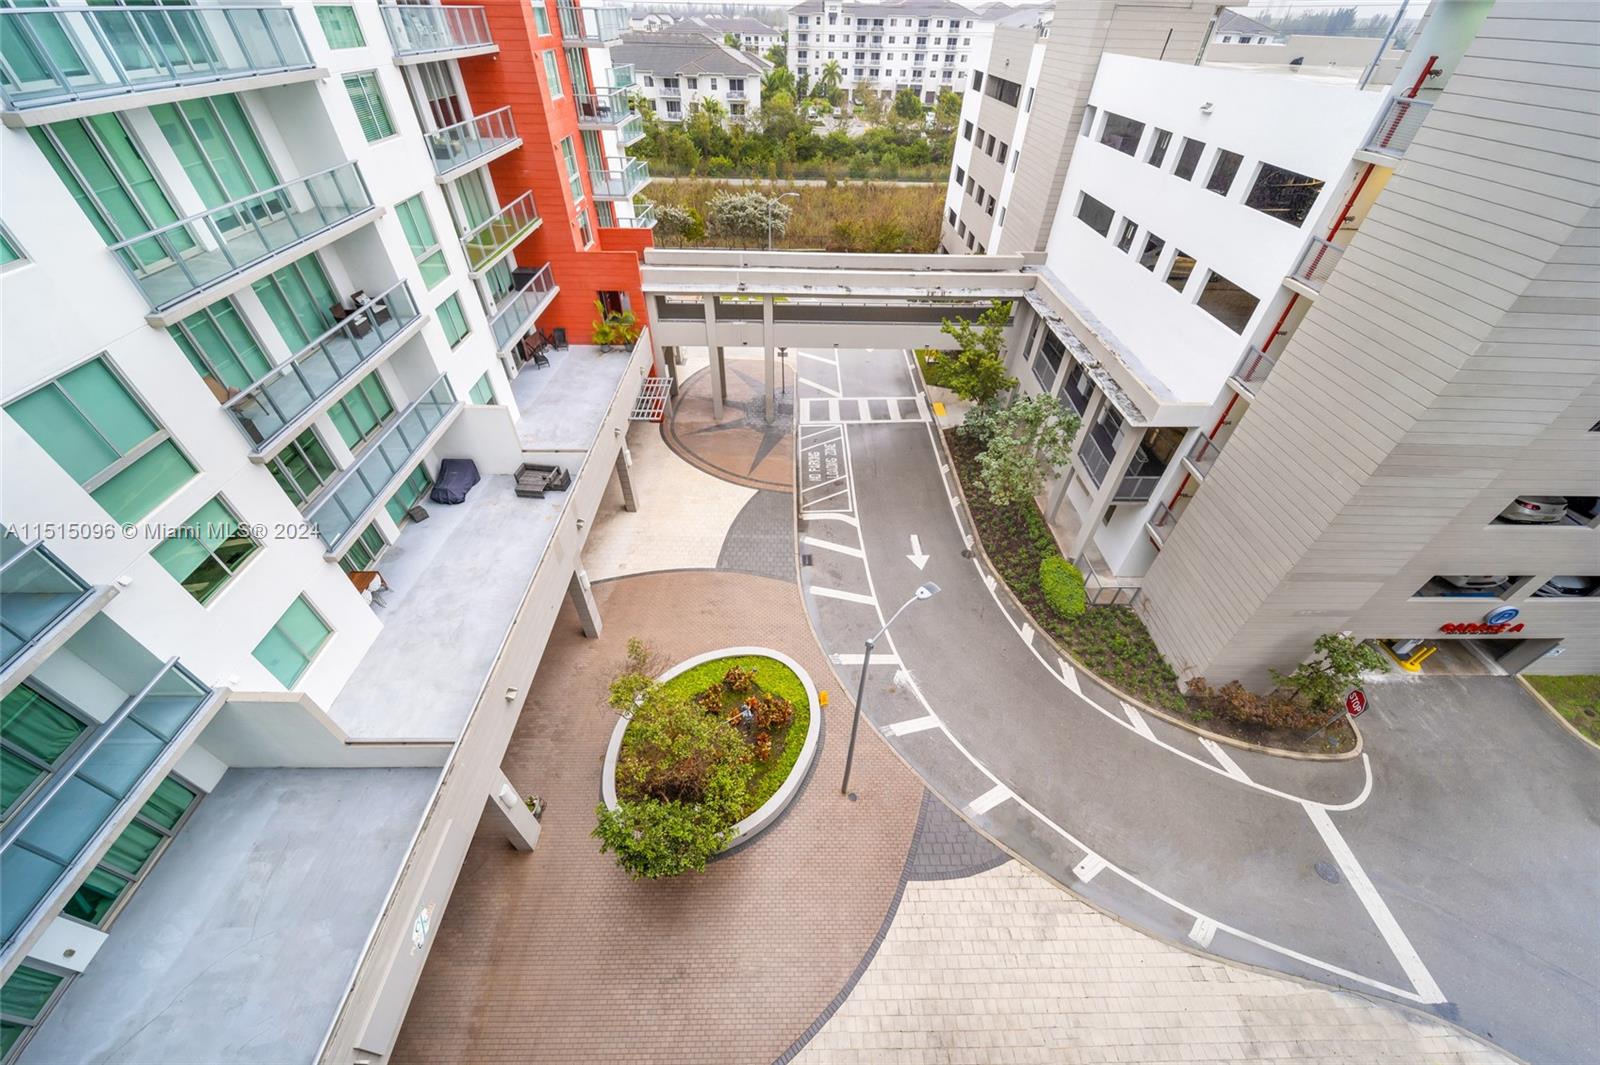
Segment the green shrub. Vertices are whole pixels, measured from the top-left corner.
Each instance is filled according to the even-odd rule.
[[[602,803],[597,809],[598,823],[592,834],[601,843],[601,853],[615,852],[618,862],[634,879],[655,879],[703,869],[710,857],[718,852],[732,835],[731,803],[721,796],[708,795],[701,803],[684,803],[648,798],[620,803],[614,812]]]
[[[1083,614],[1087,605],[1084,578],[1078,569],[1058,554],[1043,558],[1039,566],[1039,580],[1044,596],[1050,607],[1063,617],[1075,617]]]

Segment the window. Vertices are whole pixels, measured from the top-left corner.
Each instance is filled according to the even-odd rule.
[[[292,502],[302,508],[337,469],[313,428],[308,428],[268,462],[269,471]]]
[[[986,80],[980,73],[974,73],[973,90],[983,90],[986,95],[1012,107],[1016,107],[1020,100],[1022,85],[991,74]]]
[[[1082,365],[1074,361],[1069,368],[1058,393],[1060,400],[1081,416],[1086,410],[1093,391],[1093,386]]]
[[[353,7],[349,5],[319,5],[314,8],[330,48],[336,50],[363,47],[366,43]]]
[[[1170,265],[1166,280],[1167,284],[1175,290],[1181,292],[1186,285],[1195,265],[1195,260],[1181,250],[1177,250]]]
[[[964,183],[966,177],[966,173],[963,168],[958,165],[955,168],[955,183],[959,186]]]
[[[996,160],[1000,163],[1005,163],[1009,149],[1009,146],[1004,142],[1000,142],[997,146]]]
[[[0,705],[0,800],[0,816],[5,816],[44,779],[72,748],[89,726],[46,696],[23,683],[6,695]]]
[[[1103,237],[1109,233],[1114,214],[1111,208],[1085,193],[1081,195],[1077,217]]]
[[[150,112],[206,207],[216,208],[262,190],[274,189],[281,182],[238,95],[222,95],[213,97],[152,106]],[[259,199],[250,211],[256,218],[283,212],[288,205],[276,191]],[[246,218],[228,224],[249,223]]]
[[[551,35],[551,26],[548,13],[542,0],[534,0],[533,6],[537,35],[542,37]]]
[[[43,968],[33,964],[21,964],[0,988],[0,1013],[6,1017],[0,1021],[0,1059],[9,1059],[9,1055],[20,1047],[31,1032],[49,1011],[69,980],[69,974]]]
[[[582,247],[587,248],[593,244],[594,237],[588,211],[579,209],[577,220]]]
[[[316,253],[312,253],[290,263],[257,282],[252,286],[285,342],[292,351],[301,351],[335,324],[330,308],[340,301]]]
[[[1252,187],[1245,200],[1246,205],[1297,227],[1301,225],[1309,215],[1324,185],[1322,180],[1309,177],[1263,162]]]
[[[575,203],[582,201],[584,197],[582,182],[580,178],[576,153],[572,138],[568,136],[561,140],[560,145],[568,178],[568,184]]]
[[[1141,266],[1153,273],[1164,248],[1164,239],[1148,233],[1139,261]]]
[[[1101,143],[1130,156],[1135,155],[1145,124],[1115,113],[1107,112],[1100,139]]]
[[[952,208],[947,208],[947,216],[948,224],[954,226],[957,221],[956,211]]]
[[[376,71],[345,75],[343,80],[353,106],[364,137],[369,143],[378,141],[393,135],[395,131],[377,80]]]
[[[78,205],[108,245],[142,235],[177,221],[179,216],[167,198],[138,145],[116,114],[105,114],[33,128],[28,131]],[[193,249],[195,243],[184,227],[169,230],[164,246],[147,243],[136,244],[124,259],[131,267],[161,262],[172,252],[182,253]]]
[[[1011,156],[1011,165],[1010,169],[1014,173],[1017,171],[1020,160],[1021,150],[1017,149]]]
[[[298,681],[330,636],[332,631],[302,594],[294,601],[253,650],[253,656],[287,689]]]
[[[421,193],[395,205],[395,209],[408,243],[420,269],[424,283],[430,289],[448,276],[448,267],[427,213]]]
[[[973,78],[973,83],[972,87],[974,91],[981,91],[984,83],[984,74],[979,71],[974,71],[972,76]]]
[[[1137,231],[1137,224],[1124,217],[1120,234],[1116,242],[1117,250],[1123,252],[1129,251]]]
[[[346,444],[353,451],[379,428],[394,412],[394,407],[376,371],[369,374],[348,393],[329,408],[328,414]]]
[[[121,381],[104,357],[98,357],[10,403],[5,409],[25,431],[119,523],[142,519],[194,475],[195,468]]]
[[[1062,364],[1065,351],[1064,344],[1047,328],[1045,337],[1038,353],[1033,362],[1033,373],[1040,386],[1047,392],[1051,389]]]
[[[1001,206],[996,225],[999,227],[1004,225],[1006,213],[1006,206]]]
[[[1199,306],[1236,333],[1242,334],[1254,313],[1259,301],[1256,297],[1236,285],[1213,270],[1208,275],[1198,300]]]
[[[407,517],[407,513],[423,496],[429,489],[432,483],[424,466],[419,465],[406,479],[385,506],[387,512],[397,525],[403,524]]]
[[[339,561],[340,566],[347,573],[369,570],[387,545],[375,522],[374,522],[369,524],[355,540],[348,551]]]
[[[206,604],[259,549],[259,545],[223,500],[217,497],[208,502],[152,551],[152,557],[200,603]]]
[[[1164,161],[1171,142],[1172,132],[1157,127],[1153,133],[1150,151],[1146,161],[1152,166],[1160,168]]]
[[[547,50],[542,53],[542,57],[545,73],[550,95],[553,98],[560,98],[564,96],[558,58],[554,50]]]
[[[0,225],[0,270],[13,264],[25,260],[25,256],[20,252],[18,244],[7,229]]]
[[[197,373],[210,384],[219,401],[224,401],[228,389],[243,390],[269,371],[272,365],[232,299],[227,298],[188,316],[169,329],[170,334]]]
[[[1033,102],[1035,89],[1031,87],[1029,87],[1024,109],[1025,113],[1030,113],[1032,102]]]
[[[481,405],[491,405],[495,403],[495,395],[489,373],[485,372],[472,387],[469,393],[469,399],[471,403]]]
[[[1243,159],[1238,153],[1226,150],[1219,150],[1206,186],[1208,190],[1223,196],[1228,194]]]
[[[1183,142],[1174,172],[1177,177],[1184,180],[1189,180],[1195,173],[1201,156],[1205,148],[1204,143],[1186,137]]]
[[[459,298],[458,294],[453,293],[437,306],[436,311],[450,347],[454,350],[468,334],[469,330]]]
[[[1086,105],[1082,118],[1079,132],[1081,136],[1086,137],[1090,136],[1096,119],[1097,110],[1094,105]]]
[[[986,143],[984,147],[985,154],[992,156],[996,145],[996,136],[992,133],[988,133],[986,139]]]
[[[63,913],[98,928],[103,929],[153,866],[168,843],[191,814],[199,796],[198,791],[173,776],[167,776],[159,785],[111,847],[106,856],[64,906]]]

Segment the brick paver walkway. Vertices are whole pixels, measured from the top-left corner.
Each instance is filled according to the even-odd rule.
[[[630,577],[594,586],[606,630],[600,640],[583,640],[569,605],[561,613],[503,765],[515,786],[548,801],[539,845],[532,854],[518,854],[490,829],[482,829],[470,848],[395,1052],[396,1062],[674,1062],[760,1063],[772,1061],[824,1011],[866,955],[898,891],[922,795],[920,781],[870,733],[859,742],[851,784],[860,801],[848,802],[837,791],[850,721],[849,708],[812,636],[794,584],[734,573],[678,572]],[[719,647],[758,642],[794,656],[833,697],[824,715],[824,744],[813,776],[781,822],[752,844],[700,873],[666,882],[633,882],[591,840],[604,747],[616,718],[604,705],[605,684],[621,661],[626,639],[645,634],[669,661]]]
[[[793,486],[792,428],[794,391],[792,377],[787,395],[777,397],[776,420],[770,425],[764,420],[764,367],[761,360],[729,356],[726,360],[727,394],[723,419],[712,418],[710,368],[698,370],[685,380],[663,431],[668,444],[688,462],[713,475],[749,487],[789,492]]]
[[[794,1060],[802,1065],[990,1065],[996,1063],[1216,1062],[1335,1063],[1378,1065],[1500,1065],[1513,1060],[1448,1026],[1400,1008],[1199,957],[1146,936],[1095,911],[1012,860],[967,879],[911,880],[882,945],[848,998]]]

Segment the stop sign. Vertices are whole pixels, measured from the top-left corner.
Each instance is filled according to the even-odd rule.
[[[1367,707],[1367,699],[1362,689],[1354,689],[1348,693],[1345,699],[1345,707],[1350,717],[1359,716]]]

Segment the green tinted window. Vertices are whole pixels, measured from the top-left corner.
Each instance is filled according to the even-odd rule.
[[[242,390],[268,372],[273,366],[230,297],[196,312],[169,328],[169,332],[195,370],[204,378],[211,377],[229,388]]]
[[[347,5],[316,5],[315,11],[330,48],[335,50],[361,47],[365,45],[365,40],[353,8]]]
[[[335,471],[336,466],[313,429],[308,428],[268,462],[269,470],[291,500],[298,506],[304,505]]]
[[[475,404],[484,405],[489,405],[495,402],[493,387],[490,379],[490,375],[486,372],[473,386],[469,393],[470,401]]]
[[[541,0],[534,0],[533,5],[537,34],[541,36],[548,36],[552,33],[548,13]]]
[[[451,348],[456,348],[469,331],[458,295],[452,294],[435,309]]]
[[[0,988],[0,1011],[30,1021],[36,1020],[65,976],[22,964]]]
[[[368,570],[386,545],[382,535],[375,523],[371,523],[363,531],[340,562],[341,567],[348,573]]]
[[[129,884],[128,880],[105,868],[98,867],[93,870],[63,909],[63,913],[100,928],[115,906],[118,899]]]
[[[140,815],[170,831],[175,828],[178,822],[197,797],[196,792],[169,776],[162,782],[140,810]]]
[[[419,502],[432,484],[425,467],[419,465],[407,478],[386,505],[386,509],[391,518],[398,524],[405,522],[407,511]]]
[[[376,431],[396,410],[375,370],[329,409],[329,416],[348,447],[353,450]]]
[[[279,179],[237,95],[220,96],[152,106],[150,111],[201,199],[208,208],[219,207],[279,185]],[[282,209],[276,195],[252,202],[249,209],[260,215]],[[243,218],[231,224],[245,224]]]
[[[328,277],[317,256],[312,254],[290,263],[255,283],[253,288],[291,351],[299,352],[334,325],[333,306],[340,302]]]
[[[109,866],[136,876],[159,847],[165,836],[151,827],[136,821],[127,826],[108,851],[104,860]]]
[[[392,136],[395,132],[375,72],[345,75],[344,82],[365,139],[370,143]]]
[[[431,289],[448,275],[448,268],[437,238],[428,216],[422,196],[419,194],[396,204],[395,209],[412,252],[419,266],[425,285]]]
[[[168,537],[152,551],[152,557],[199,602],[207,603],[260,547],[221,498],[214,498],[190,517],[173,536]]]
[[[314,611],[304,596],[299,596],[253,651],[253,656],[287,688],[292,686],[300,677],[331,634],[331,630]]]
[[[6,230],[0,227],[0,267],[18,261],[23,258],[14,240]]]

